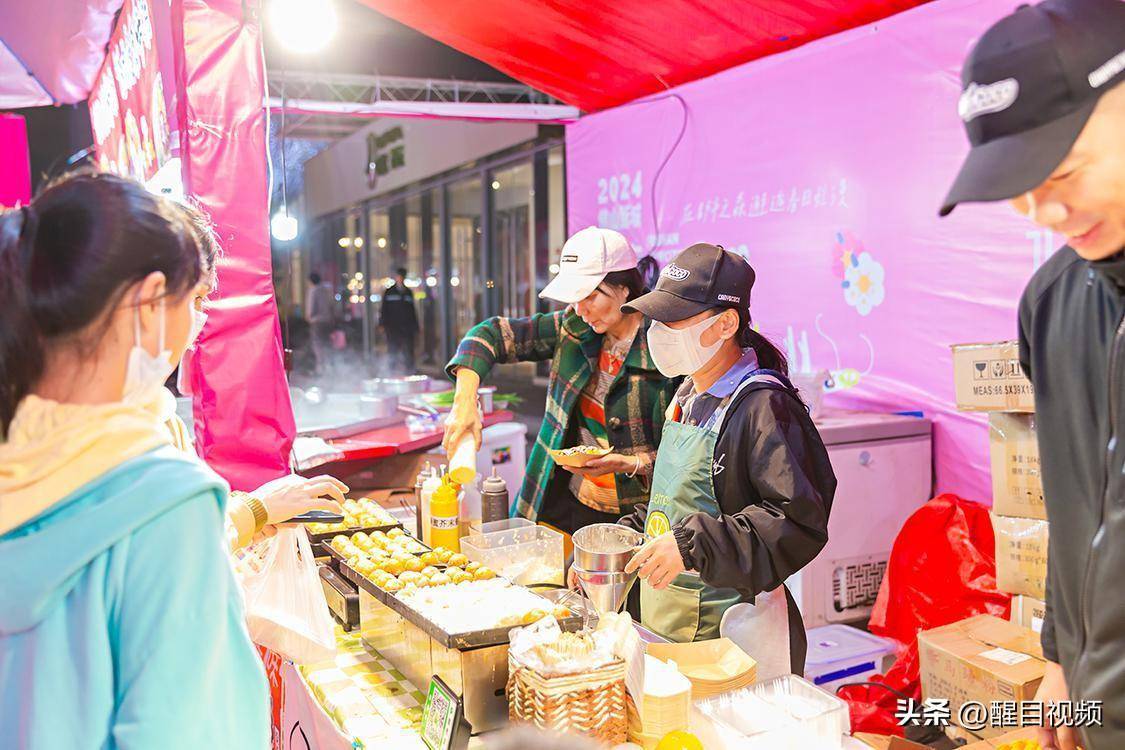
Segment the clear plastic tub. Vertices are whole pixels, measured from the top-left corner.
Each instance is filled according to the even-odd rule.
[[[705,744],[708,749],[737,748],[741,750],[839,750],[842,746],[842,738],[851,731],[847,703],[796,676],[789,674],[746,688],[701,701],[696,704],[701,714],[712,722],[708,733],[713,734]]]
[[[812,683],[833,694],[839,686],[865,681],[876,673],[884,672],[884,662],[894,655],[895,647],[892,642],[850,626],[839,624],[833,624],[807,630],[808,648],[804,677]]]
[[[535,522],[521,517],[510,518],[483,523],[478,519],[474,521],[470,524],[470,535],[485,535],[509,530],[519,528],[526,528],[536,526]]]
[[[564,585],[563,566],[564,562],[562,534],[542,526],[530,525],[490,533],[469,535],[461,539],[461,552],[471,560],[491,568],[498,573],[518,584],[528,586],[539,584]]]

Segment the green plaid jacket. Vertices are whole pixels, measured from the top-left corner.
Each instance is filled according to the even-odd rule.
[[[524,484],[515,502],[517,515],[536,520],[556,466],[548,450],[565,448],[580,394],[595,371],[602,344],[602,336],[594,332],[575,312],[569,310],[517,319],[493,317],[476,325],[467,333],[445,370],[452,379],[457,368],[470,367],[484,380],[495,364],[551,360],[546,409],[540,430],[528,460]],[[646,319],[606,397],[605,412],[610,443],[617,453],[643,456],[645,468],[650,472],[667,410],[680,380],[666,378],[657,369],[649,353],[646,334],[649,323]],[[624,514],[634,504],[648,501],[648,477],[640,472],[633,479],[621,474],[615,475],[618,497]]]

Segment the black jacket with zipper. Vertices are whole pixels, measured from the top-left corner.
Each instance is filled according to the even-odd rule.
[[[703,582],[714,587],[737,589],[746,601],[753,601],[757,595],[784,585],[786,579],[812,561],[828,541],[828,523],[837,481],[821,436],[796,392],[775,383],[761,382],[752,384],[735,397],[718,432],[711,469],[719,516],[698,512],[685,516],[672,529],[686,567],[698,571]],[[801,612],[790,591],[784,588],[788,604],[791,667],[796,675],[804,672],[807,643]],[[619,522],[642,532],[647,518],[647,505],[639,505],[633,513]],[[698,398],[708,402],[707,417],[722,400],[704,393]]]
[[[1085,262],[1068,246],[1055,253],[1034,275],[1023,294],[1019,309],[1020,361],[1034,387],[1044,496],[1050,523],[1046,612],[1041,635],[1044,655],[1064,668],[1071,700],[1102,700],[1104,726],[1085,729],[1089,749],[1125,748],[1125,473],[1125,254],[1097,262]]]

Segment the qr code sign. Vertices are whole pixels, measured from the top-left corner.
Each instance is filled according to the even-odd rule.
[[[448,729],[455,707],[451,698],[431,684],[427,705],[426,715],[423,725],[424,739],[431,748],[441,748],[445,746],[448,740]]]

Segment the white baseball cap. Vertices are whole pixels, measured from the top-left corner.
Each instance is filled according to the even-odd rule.
[[[609,272],[637,268],[637,258],[633,248],[625,237],[617,231],[590,226],[571,236],[563,246],[557,276],[538,294],[542,298],[548,298],[567,304],[574,304],[584,299],[595,290]]]

